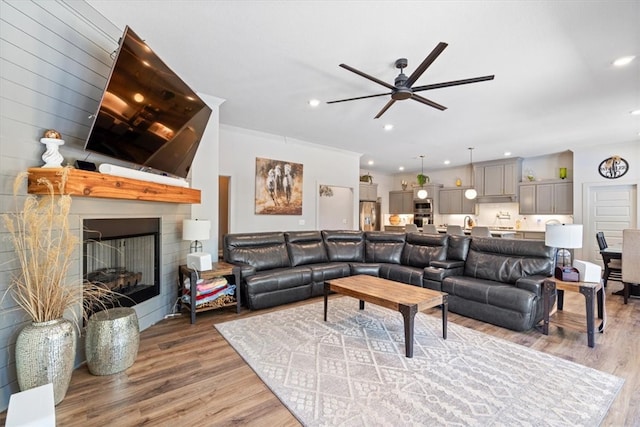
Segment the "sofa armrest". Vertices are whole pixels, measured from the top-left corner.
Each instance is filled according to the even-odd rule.
[[[460,267],[464,267],[464,261],[456,260],[443,260],[441,261],[435,260],[430,262],[430,266],[433,267],[446,269],[450,269]]]
[[[256,272],[256,268],[250,265],[245,263],[235,262],[230,262],[228,263],[234,266],[234,272],[239,271],[240,276],[241,280],[243,280],[247,277],[254,275]]]
[[[441,282],[444,278],[452,276],[459,276],[463,275],[464,269],[464,262],[462,262],[462,265],[450,268],[442,268],[433,266],[433,261],[431,266],[425,268],[423,274],[424,280],[428,280],[434,282]]]
[[[535,275],[533,276],[523,277],[517,280],[516,279],[515,287],[527,290],[535,294],[540,297],[543,295],[543,282],[549,277],[540,275]]]

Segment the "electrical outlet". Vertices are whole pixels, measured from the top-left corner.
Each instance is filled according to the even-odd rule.
[[[305,221],[304,219],[300,219],[299,221],[299,225],[305,225]]]

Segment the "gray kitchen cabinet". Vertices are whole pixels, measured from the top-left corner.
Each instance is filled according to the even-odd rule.
[[[444,188],[439,191],[439,197],[438,210],[440,214],[475,214],[475,200],[470,200],[464,197],[464,193],[467,188],[463,187],[458,187],[454,188]]]
[[[536,214],[536,184],[521,184],[519,187],[519,214]]]
[[[563,182],[554,184],[554,209],[556,214],[573,214],[573,182]]]
[[[512,158],[514,159],[499,160],[474,164],[474,176],[475,180],[474,185],[478,193],[478,197],[508,196],[514,199],[517,197],[519,179],[521,175],[522,167],[522,158]]]
[[[540,240],[544,241],[545,239],[545,232],[543,231],[516,231],[514,237],[514,238],[518,239],[533,240]]]
[[[377,201],[377,190],[378,184],[360,183],[359,188],[359,201]]]
[[[504,183],[504,165],[499,164],[497,165],[488,165],[484,167],[484,186],[483,184],[484,191],[482,195],[490,196],[499,195],[503,195],[505,186]]]
[[[520,184],[519,189],[520,194],[519,199],[519,214],[573,214],[573,183],[564,181],[560,182],[544,182],[524,183]]]
[[[394,214],[411,214],[414,212],[413,199],[413,191],[389,191],[389,213]]]

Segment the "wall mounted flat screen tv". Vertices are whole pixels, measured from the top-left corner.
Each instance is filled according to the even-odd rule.
[[[85,150],[180,177],[186,178],[211,113],[210,109],[179,76],[175,73],[127,26],[123,35],[96,115],[85,146]]]

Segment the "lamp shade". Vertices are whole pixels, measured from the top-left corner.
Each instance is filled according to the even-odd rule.
[[[209,220],[197,220],[185,219],[183,222],[183,240],[193,241],[197,241],[208,240],[210,237],[210,231],[211,225]]]
[[[545,232],[545,245],[551,247],[568,249],[571,248],[582,248],[583,224],[547,224]]]

